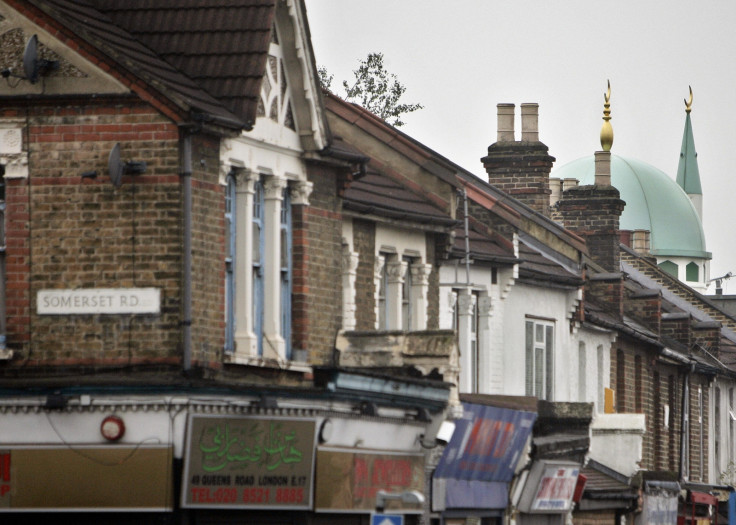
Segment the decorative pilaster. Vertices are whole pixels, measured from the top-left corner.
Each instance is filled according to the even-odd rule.
[[[494,345],[491,341],[491,324],[490,319],[492,315],[492,300],[490,296],[486,295],[482,295],[478,297],[478,319],[477,334],[478,374],[479,381],[478,388],[478,392],[489,393],[491,388],[495,381],[494,373],[501,374],[503,370],[503,364],[502,345]]]
[[[308,181],[304,181],[303,180],[291,182],[289,185],[290,196],[292,205],[309,205],[309,197],[313,190],[313,183]]]
[[[258,343],[253,324],[253,308],[252,293],[245,292],[253,289],[252,258],[253,249],[252,220],[254,201],[255,185],[259,177],[257,173],[242,169],[236,173],[236,211],[235,215],[237,233],[234,275],[235,287],[235,331],[234,335],[235,349],[235,358],[244,357],[255,357],[258,353]]]
[[[381,329],[381,318],[380,295],[381,284],[383,276],[383,270],[386,263],[385,257],[381,255],[376,255],[374,263],[374,294],[375,316],[375,326],[376,330]],[[383,308],[387,308],[386,303]]]
[[[472,393],[473,389],[473,379],[475,372],[475,363],[473,363],[472,340],[472,320],[475,298],[468,289],[464,289],[458,292],[457,303],[457,329],[460,358],[460,393]]]
[[[281,250],[281,233],[280,229],[283,192],[287,185],[287,179],[276,176],[269,176],[264,179],[264,226],[265,230],[264,257],[265,264],[264,273],[264,305],[263,328],[263,358],[286,359],[286,348],[281,329],[281,287],[280,272]]]
[[[355,286],[357,271],[359,260],[359,253],[351,250],[348,243],[343,244],[342,265],[342,277],[343,307],[342,311],[343,319],[343,330],[348,331],[355,330],[357,324],[356,317]]]
[[[410,299],[413,306],[412,324],[409,328],[414,331],[425,330],[427,326],[427,307],[428,299],[429,279],[432,269],[432,264],[412,264],[410,268],[412,278],[411,281],[411,295]]]

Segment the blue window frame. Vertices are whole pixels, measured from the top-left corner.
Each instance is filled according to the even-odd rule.
[[[264,264],[263,258],[264,246],[264,194],[262,182],[256,181],[254,188],[254,195],[252,219],[252,241],[253,251],[252,255],[253,309],[253,325],[258,344],[258,355],[262,355],[263,351],[263,323],[264,301],[264,284],[263,280]]]
[[[281,312],[281,326],[282,336],[285,342],[286,358],[291,360],[291,319],[292,275],[292,236],[291,201],[288,189],[284,190],[281,209],[280,230],[281,245],[280,280],[281,300],[280,304]]]
[[[226,353],[234,353],[235,315],[234,308],[235,302],[235,293],[236,287],[234,271],[235,263],[236,244],[235,189],[235,180],[232,175],[228,175],[225,196],[225,315],[225,342],[224,349]]]

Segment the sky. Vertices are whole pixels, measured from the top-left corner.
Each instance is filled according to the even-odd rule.
[[[539,137],[548,147],[557,167],[599,150],[604,94],[610,79],[612,125],[615,133],[612,153],[645,161],[675,178],[685,122],[685,102],[691,85],[694,97],[691,116],[703,193],[703,221],[708,251],[712,252],[711,279],[736,271],[736,248],[731,227],[736,220],[736,172],[731,154],[736,146],[736,35],[736,2],[725,0],[682,1],[620,0],[605,2],[595,0],[305,0],[316,61],[334,75],[333,88],[354,77],[352,72],[370,52],[382,52],[387,70],[395,74],[407,89],[401,102],[421,103],[425,108],[405,116],[401,130],[479,177],[485,175],[480,159],[496,139],[496,104],[513,102],[517,107],[517,140],[520,136],[519,105],[530,102],[539,104]],[[736,277],[724,282],[724,294],[736,294]]]

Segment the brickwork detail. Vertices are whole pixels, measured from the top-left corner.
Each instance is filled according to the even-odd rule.
[[[540,142],[503,142],[492,144],[488,149],[488,155],[482,159],[483,164],[488,175],[490,183],[540,213],[549,216],[549,205],[551,191],[549,185],[549,175],[555,159],[549,155],[547,146]]]
[[[342,300],[341,277],[342,253],[342,224],[341,203],[336,191],[338,174],[325,168],[315,168],[309,173],[309,179],[314,185],[309,200],[309,206],[305,207],[305,238],[301,240],[303,252],[300,259],[307,262],[306,288],[300,287],[301,296],[296,299],[306,302],[306,307],[292,320],[300,325],[300,330],[308,326],[306,344],[305,348],[309,351],[308,361],[313,364],[328,364],[332,357],[336,335],[342,324]],[[295,260],[295,268],[299,261]],[[298,229],[295,223],[294,230]]]
[[[35,365],[63,364],[96,366],[167,362],[180,360],[180,317],[181,247],[178,130],[173,123],[145,105],[44,107],[29,108],[26,131],[30,179],[7,181],[8,292],[8,345],[26,369]],[[66,288],[118,288],[122,287],[155,287],[161,289],[161,314],[148,316],[114,315],[36,316],[35,294],[40,290]],[[122,159],[147,162],[146,174],[124,177],[121,188],[114,188],[106,175],[109,150],[120,141]],[[81,178],[82,171],[98,171],[97,179]],[[14,116],[10,109],[2,116]]]

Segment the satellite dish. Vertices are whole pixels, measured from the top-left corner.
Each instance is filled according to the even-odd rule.
[[[145,161],[134,161],[122,162],[120,155],[120,143],[116,143],[110,151],[108,162],[108,170],[111,182],[116,189],[122,185],[122,175],[137,175],[145,173],[147,166]]]
[[[37,55],[38,42],[37,35],[33,34],[28,41],[26,45],[23,57],[23,65],[26,77],[33,85],[38,81],[39,75],[39,65]]]
[[[59,61],[52,61],[38,58],[38,38],[35,34],[28,39],[23,56],[23,65],[26,78],[31,84],[37,83],[40,77],[59,68]]]
[[[116,143],[110,152],[108,162],[108,170],[111,182],[116,189],[122,185],[122,177],[124,166],[120,158],[120,143]]]

